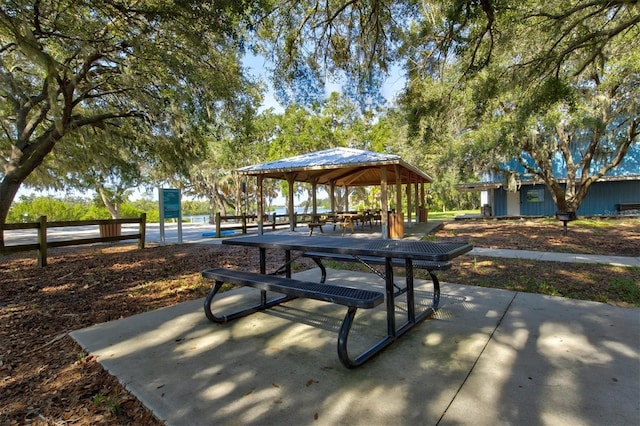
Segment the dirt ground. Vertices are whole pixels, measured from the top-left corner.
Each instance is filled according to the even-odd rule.
[[[479,247],[574,253],[628,256],[636,257],[640,256],[640,219],[613,219],[583,220],[568,223],[566,236],[564,235],[562,222],[550,219],[523,219],[511,220],[499,219],[477,220],[460,220],[448,222],[444,228],[435,234],[437,239],[467,241]]]
[[[138,250],[132,245],[103,245],[52,250],[47,268],[37,268],[35,252],[0,257],[0,425],[40,424],[61,425],[116,424],[161,425],[150,412],[68,336],[69,332],[92,325],[203,297],[211,286],[200,278],[200,270],[215,265],[257,271],[258,263],[257,250],[229,246],[188,244],[179,246],[154,247]],[[441,281],[504,288],[592,300],[624,306],[640,306],[640,268],[622,268],[603,265],[583,265],[463,256],[456,261],[453,269],[440,274]],[[463,240],[484,247],[640,256],[640,219],[600,221],[586,224],[571,223],[566,237],[557,221],[533,220],[504,221],[500,220],[452,221],[430,238],[438,241]],[[268,259],[268,269],[275,269],[281,262],[281,256],[272,255]],[[303,270],[314,265],[302,260],[294,266]]]

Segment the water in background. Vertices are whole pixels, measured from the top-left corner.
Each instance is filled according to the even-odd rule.
[[[267,213],[265,214],[273,214],[275,211],[276,215],[284,215],[288,212],[286,212],[286,208],[282,207],[265,212]],[[297,207],[296,209],[295,207],[295,212],[301,214],[305,211],[303,207]],[[329,209],[323,208],[318,208],[316,212],[321,213],[329,211]],[[307,211],[307,213],[311,213],[310,207]]]

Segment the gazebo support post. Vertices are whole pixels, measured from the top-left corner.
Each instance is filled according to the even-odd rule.
[[[295,222],[294,199],[294,191],[295,175],[292,173],[287,173],[286,178],[288,185],[289,194],[288,195],[289,224],[290,231],[295,231]]]
[[[343,208],[344,212],[348,212],[349,210],[349,188],[347,185],[343,185],[344,193],[344,199]]]
[[[312,179],[311,183],[312,187],[312,216],[314,216],[318,215],[317,214],[317,179]],[[313,217],[312,218],[312,222],[313,221]]]
[[[257,177],[257,204],[258,226],[258,234],[261,235],[264,233],[264,208],[263,185],[263,176],[259,175]]]
[[[414,197],[415,201],[414,205],[415,217],[415,222],[418,223],[420,222],[420,218],[419,214],[420,210],[419,186],[419,176],[415,175],[416,179],[416,181],[414,187]]]
[[[331,180],[333,181],[330,181],[330,199],[331,211],[332,213],[336,213],[335,202],[335,181]]]
[[[407,206],[407,222],[411,227],[412,219],[413,206],[412,201],[412,194],[411,187],[412,189],[411,180],[411,174],[409,174],[409,180],[406,184],[406,188]]]
[[[382,166],[380,171],[381,171],[380,193],[381,213],[381,237],[384,239],[388,239],[390,235],[389,232],[389,228],[388,215],[389,211],[387,191],[388,190],[387,183],[387,172],[386,167]]]
[[[426,203],[425,183],[423,182],[421,182],[420,189],[421,195],[420,193],[421,201],[421,205],[425,210],[425,222],[429,221],[428,220],[428,214],[426,211],[427,208]]]
[[[392,228],[392,233],[391,237],[396,238],[403,238],[404,228],[404,222],[402,204],[402,183],[400,166],[394,164],[395,173],[396,177],[395,187],[396,203],[396,208],[395,219]]]

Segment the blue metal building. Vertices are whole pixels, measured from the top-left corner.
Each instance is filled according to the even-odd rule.
[[[556,212],[556,206],[550,193],[544,184],[536,183],[533,179],[515,178],[522,175],[523,169],[514,162],[504,165],[504,169],[515,172],[511,174],[485,174],[481,182],[458,185],[458,189],[464,191],[480,191],[484,216],[553,216]],[[622,163],[615,169],[591,186],[587,195],[577,212],[578,216],[603,216],[616,215],[616,205],[623,203],[640,203],[640,144],[633,144]],[[555,168],[556,176],[562,177],[563,164],[558,164]],[[638,215],[640,211],[624,212]]]

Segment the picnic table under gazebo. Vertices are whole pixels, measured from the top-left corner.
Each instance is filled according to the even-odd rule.
[[[264,198],[263,193],[263,182],[265,178],[272,179],[286,180],[289,186],[288,205],[291,231],[295,228],[294,211],[294,182],[303,182],[310,183],[312,187],[312,217],[317,216],[317,185],[328,186],[332,212],[338,211],[335,200],[335,187],[343,187],[346,195],[349,187],[381,186],[380,212],[390,212],[387,190],[390,185],[395,186],[395,212],[380,215],[382,238],[402,238],[404,234],[403,192],[401,186],[406,185],[407,221],[411,223],[413,212],[417,222],[426,221],[425,186],[433,181],[430,176],[416,167],[402,160],[400,156],[350,148],[332,148],[296,156],[240,168],[238,173],[257,178],[258,223],[260,235],[263,231]],[[341,209],[348,212],[348,197],[345,197],[345,205]]]

